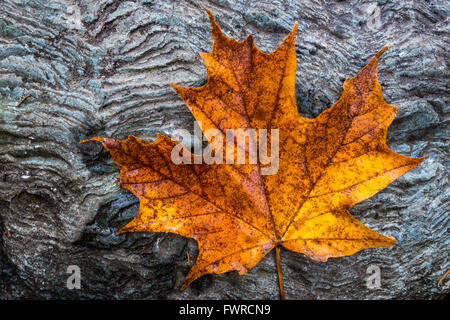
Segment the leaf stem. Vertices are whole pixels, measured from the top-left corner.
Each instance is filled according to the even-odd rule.
[[[280,296],[282,300],[285,300],[283,285],[282,274],[280,262],[280,247],[278,244],[275,249],[276,251],[276,260],[278,279],[280,292]]]

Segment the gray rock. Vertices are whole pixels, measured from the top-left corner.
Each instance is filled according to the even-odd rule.
[[[281,250],[286,297],[292,299],[441,299],[449,292],[448,282],[437,288],[436,283],[449,267],[449,143],[449,5],[447,1],[276,1],[254,2],[223,0],[206,1],[30,0],[2,0],[0,15],[0,299],[32,298],[162,298],[179,299],[224,298],[271,299],[279,297],[274,258],[271,253],[243,277],[234,273],[203,276],[182,293],[178,289],[198,253],[195,241],[171,234],[139,233],[116,236],[114,232],[137,214],[138,199],[114,184],[119,172],[109,154],[98,144],[80,145],[79,140],[100,135],[123,139],[130,134],[153,141],[158,132],[170,135],[180,128],[193,129],[193,117],[168,83],[199,86],[206,80],[206,70],[197,53],[211,51],[210,27],[204,8],[212,10],[226,35],[242,40],[251,32],[257,45],[265,52],[273,51],[287,34],[295,21],[300,22],[296,49],[298,64],[296,91],[300,114],[315,117],[339,98],[345,78],[353,76],[389,41],[392,48],[383,55],[379,68],[379,77],[386,101],[401,108],[388,133],[388,144],[394,150],[408,156],[427,156],[424,163],[373,197],[351,208],[355,217],[373,229],[399,239],[395,247],[366,250],[349,257],[331,259],[326,263],[315,262],[300,254]],[[66,286],[68,265],[78,265],[81,270],[81,290],[69,290]],[[377,265],[381,271],[381,288],[369,289],[366,285],[369,265]],[[374,20],[374,4],[378,4],[380,21]],[[27,94],[32,95],[18,109],[17,104]]]

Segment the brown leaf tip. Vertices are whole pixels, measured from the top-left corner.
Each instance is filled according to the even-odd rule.
[[[211,24],[214,23],[214,16],[210,10],[209,9],[205,9],[205,10],[207,13],[209,17]]]
[[[293,26],[291,32],[294,33],[294,37],[297,33],[298,31],[298,21],[295,21]]]
[[[394,237],[390,235],[387,235],[385,236],[387,239],[385,246],[391,246],[395,245],[397,241]]]
[[[388,44],[378,52],[376,53],[375,58],[378,59],[390,48],[390,42],[388,42]]]
[[[85,139],[81,141],[80,142],[80,143],[84,143],[93,141],[97,141],[103,143],[103,138],[101,137],[94,137],[92,138]]]
[[[104,147],[110,150],[113,149],[118,149],[119,147],[119,143],[117,140],[109,138],[99,137],[94,137],[92,138],[91,138],[80,141],[80,143],[84,143],[92,141],[96,141],[102,143]]]
[[[129,232],[127,231],[122,228],[123,229],[120,229],[117,231],[115,233],[116,236]]]
[[[215,35],[221,35],[222,33],[220,28],[215,21],[214,16],[210,10],[206,9],[207,14],[208,14],[212,30],[211,31],[211,32],[213,36],[213,39]]]

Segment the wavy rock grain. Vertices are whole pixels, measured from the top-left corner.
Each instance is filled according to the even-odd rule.
[[[2,0],[0,15],[0,298],[121,298],[222,299],[226,298],[271,299],[279,296],[273,255],[268,255],[244,277],[232,273],[202,277],[181,294],[178,289],[189,268],[187,252],[193,261],[197,253],[196,242],[175,235],[146,233],[115,236],[114,232],[137,214],[138,200],[114,184],[119,172],[109,156],[98,144],[80,145],[79,140],[99,135],[122,139],[131,134],[154,141],[157,132],[173,136],[179,128],[193,129],[193,117],[168,84],[200,86],[206,79],[206,71],[198,55],[211,49],[209,24],[204,9],[209,8],[227,35],[241,40],[252,32],[257,45],[267,52],[274,50],[289,31],[295,20],[299,21],[297,89],[299,110],[303,116],[316,116],[340,97],[344,78],[354,76],[373,54],[390,41],[391,48],[380,61],[379,74],[386,101],[401,108],[388,134],[389,145],[395,151],[408,156],[428,156],[424,163],[375,196],[352,209],[352,214],[371,228],[399,239],[394,247],[363,251],[352,256],[321,263],[308,260],[305,256],[282,250],[282,264],[287,298],[298,299],[440,299],[450,292],[447,284],[437,288],[436,282],[449,267],[449,144],[449,6],[446,1],[378,1],[381,21],[374,29],[370,14],[375,2],[359,1],[255,1],[251,7],[245,1],[61,0]],[[82,290],[66,289],[67,267],[74,264],[81,267]],[[367,267],[373,264],[381,268],[381,288],[367,289]],[[32,95],[18,109],[17,104],[27,94]]]

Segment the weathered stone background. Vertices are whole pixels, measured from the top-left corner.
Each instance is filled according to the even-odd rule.
[[[391,49],[381,58],[379,74],[386,101],[401,108],[389,131],[388,142],[393,150],[408,156],[428,156],[423,164],[375,196],[351,209],[356,218],[383,234],[393,235],[399,241],[394,247],[369,250],[325,263],[314,262],[300,254],[281,250],[286,297],[292,299],[441,299],[450,291],[448,282],[439,288],[435,284],[449,267],[449,86],[449,2],[445,0],[324,1],[148,0],[123,1],[113,0],[0,0],[0,298],[127,298],[212,299],[241,298],[277,299],[278,293],[274,257],[271,253],[243,277],[234,273],[204,276],[180,294],[179,288],[188,270],[187,251],[194,262],[197,252],[196,242],[176,235],[146,233],[115,236],[114,232],[137,214],[138,200],[114,184],[119,170],[99,144],[79,145],[80,140],[97,135],[122,139],[131,134],[154,141],[158,132],[170,135],[178,128],[193,129],[193,117],[168,84],[199,85],[206,80],[206,71],[197,53],[211,51],[210,27],[204,8],[210,8],[226,34],[242,40],[251,32],[258,47],[267,52],[272,51],[288,33],[295,20],[299,22],[297,46],[297,92],[299,111],[306,116],[316,116],[340,97],[344,79],[355,75],[380,48],[390,41]],[[67,267],[73,264],[81,267],[82,289],[73,291],[66,289]],[[367,268],[371,263],[381,267],[381,287],[375,290],[366,288]],[[380,11],[380,26],[368,14],[376,3]],[[25,94],[32,94],[18,109],[17,104]]]

